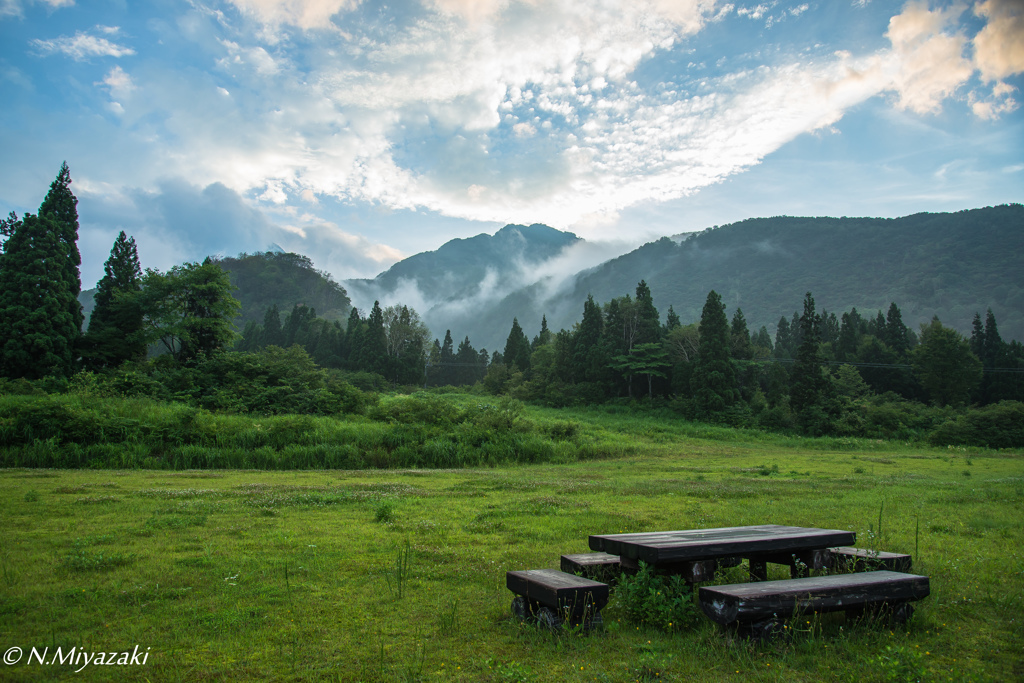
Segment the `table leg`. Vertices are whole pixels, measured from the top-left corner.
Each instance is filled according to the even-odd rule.
[[[749,561],[749,572],[751,581],[763,581],[767,580],[767,561],[750,558]]]

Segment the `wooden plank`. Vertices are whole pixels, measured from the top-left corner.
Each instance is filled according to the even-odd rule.
[[[855,540],[855,534],[848,531],[769,525],[698,530],[689,530],[635,534],[593,535],[589,537],[590,548],[653,564],[714,559],[722,557],[794,552],[849,544]],[[836,539],[848,539],[837,543]]]
[[[562,555],[560,559],[560,567],[563,572],[576,575],[581,575],[592,580],[606,580],[614,578],[620,571],[620,560],[618,556],[601,552],[596,553]]]
[[[909,572],[912,568],[912,557],[908,554],[896,553],[849,547],[830,548],[834,561],[840,569],[846,569],[858,572],[881,569],[899,572]]]
[[[576,576],[553,569],[539,569],[535,570],[509,571],[506,574],[506,585],[509,590],[531,601],[559,610],[568,609],[574,613],[581,612],[588,607],[596,612],[603,608],[608,602],[609,588],[607,584]]]
[[[794,614],[809,611],[825,612],[840,610],[854,610],[883,603],[895,604],[917,600],[927,596],[930,590],[928,577],[888,571],[864,573],[705,587],[699,588],[699,600],[704,613],[715,622],[725,625],[737,622],[752,622],[770,619],[786,620]]]
[[[651,566],[657,574],[682,576],[687,583],[693,584],[705,582],[713,579],[718,563],[714,560],[703,560],[701,561],[687,561],[675,563],[661,563]],[[623,572],[633,575],[639,571],[638,561],[628,558],[620,558],[620,566]]]

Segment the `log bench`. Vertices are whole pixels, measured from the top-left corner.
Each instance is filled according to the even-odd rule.
[[[889,571],[874,571],[861,573],[704,587],[700,587],[698,595],[701,609],[710,619],[724,626],[736,626],[758,636],[767,636],[781,631],[786,621],[797,615],[809,612],[845,611],[848,617],[861,615],[867,610],[879,610],[888,613],[897,622],[905,621],[913,614],[913,607],[907,603],[926,597],[930,591],[928,577]]]
[[[620,557],[602,552],[561,555],[560,567],[561,571],[569,574],[578,575],[597,581],[613,582],[620,572]]]
[[[516,596],[512,602],[512,613],[522,620],[534,621],[540,625],[553,629],[559,627],[564,623],[589,629],[602,624],[600,612],[608,603],[609,589],[607,584],[552,569],[538,569],[534,570],[508,571],[506,575],[506,585]]]
[[[834,567],[838,569],[855,572],[861,572],[873,570],[887,570],[897,572],[910,572],[912,567],[912,555],[849,547],[830,548]]]

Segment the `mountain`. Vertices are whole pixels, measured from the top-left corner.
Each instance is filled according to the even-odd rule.
[[[451,240],[434,251],[420,253],[399,262],[373,279],[355,279],[344,281],[357,305],[366,312],[376,299],[384,305],[397,301],[414,307],[421,315],[435,337],[443,338],[446,329],[451,329],[458,341],[468,334],[478,350],[482,345],[493,351],[503,345],[513,318],[504,321],[504,308],[501,314],[501,327],[507,328],[499,336],[496,329],[485,333],[473,322],[481,316],[493,315],[492,307],[495,303],[537,279],[536,268],[555,259],[568,248],[584,242],[574,234],[537,224],[527,226],[509,224],[492,235],[482,234],[469,238]]]
[[[235,326],[241,331],[250,320],[262,323],[267,309],[276,304],[283,318],[298,303],[314,308],[318,317],[345,322],[351,309],[351,303],[344,288],[333,280],[329,274],[316,270],[309,258],[302,255],[277,251],[253,254],[241,254],[237,257],[223,257],[216,259],[220,266],[229,273],[230,281],[238,288],[232,293],[241,305],[241,313],[234,321]],[[94,297],[97,289],[83,290],[77,299],[83,306],[85,321],[83,331],[88,328],[88,321],[94,307]]]
[[[600,303],[633,291],[638,281],[645,278],[662,317],[671,304],[684,323],[698,321],[709,289],[720,293],[730,315],[740,306],[752,331],[765,324],[771,332],[781,316],[790,316],[799,308],[805,291],[813,292],[818,308],[841,313],[855,307],[864,314],[887,309],[891,301],[900,306],[905,324],[915,327],[937,315],[946,324],[969,333],[974,314],[992,307],[1004,338],[1024,339],[1024,207],[1016,204],[950,213],[922,213],[895,219],[865,218],[811,218],[779,217],[752,219],[695,233],[678,242],[665,237],[579,275],[569,298],[579,302],[576,316],[549,321],[561,326],[571,325],[582,313],[582,303],[590,292]]]
[[[853,307],[868,316],[896,301],[908,326],[915,327],[937,315],[945,323],[969,334],[973,314],[993,308],[1003,338],[1024,340],[1024,207],[1015,204],[950,213],[922,213],[900,218],[775,217],[751,219],[690,234],[666,237],[578,273],[554,273],[551,267],[562,250],[581,241],[578,237],[542,226],[508,226],[491,238],[486,235],[450,242],[434,252],[416,255],[399,263],[373,280],[348,282],[356,300],[371,290],[358,288],[374,282],[376,295],[389,294],[418,309],[437,338],[450,328],[457,341],[467,334],[477,348],[502,349],[514,316],[531,338],[538,332],[544,313],[551,329],[569,328],[579,320],[588,293],[600,303],[634,292],[638,282],[646,279],[663,320],[670,304],[685,324],[698,321],[709,290],[720,293],[730,315],[740,306],[752,331],[765,324],[773,335],[779,318],[797,311],[807,290],[813,293],[818,307],[841,314]],[[522,278],[526,285],[513,288],[520,263],[527,263],[534,277]],[[523,252],[497,246],[511,244],[531,245]]]
[[[241,314],[234,322],[240,331],[249,320],[262,324],[266,310],[276,304],[283,318],[298,303],[315,309],[317,316],[331,320],[345,321],[351,309],[351,302],[344,287],[334,281],[329,274],[316,270],[309,258],[302,255],[277,251],[268,251],[263,253],[241,254],[237,257],[220,258],[216,261],[229,275],[232,284],[239,288],[233,293],[241,304]]]

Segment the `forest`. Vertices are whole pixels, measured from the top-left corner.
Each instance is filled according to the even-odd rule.
[[[773,337],[765,326],[751,330],[740,307],[729,312],[718,292],[709,291],[699,319],[683,321],[670,305],[663,320],[647,282],[604,303],[587,296],[579,323],[555,332],[544,317],[533,337],[513,318],[503,349],[476,349],[467,335],[434,337],[413,307],[375,303],[366,315],[351,306],[345,290],[302,255],[269,252],[180,264],[165,272],[142,268],[134,239],[122,232],[113,245],[87,322],[80,301],[77,201],[65,163],[36,213],[0,221],[3,240],[0,267],[0,438],[4,464],[112,465],[117,458],[103,445],[135,443],[141,450],[133,463],[167,467],[182,446],[210,447],[228,442],[240,451],[231,466],[450,466],[458,463],[544,460],[566,453],[562,437],[577,429],[570,423],[529,430],[515,428],[523,402],[550,407],[616,406],[676,420],[811,437],[885,439],[943,446],[1019,447],[1024,444],[1024,346],[1001,338],[994,313],[980,301],[968,336],[934,318],[916,331],[904,324],[899,304],[892,302],[886,311],[819,311],[809,291],[795,313],[780,318]],[[392,436],[374,437],[342,455],[281,457],[287,440],[249,434],[251,426],[223,429],[231,417],[275,416],[355,416],[381,426],[402,425]],[[459,408],[429,394],[452,386],[482,398],[478,408]],[[125,402],[145,400],[150,422],[135,417]],[[414,395],[402,404],[380,402],[387,392]],[[569,456],[590,457],[595,454],[577,442]],[[252,455],[263,447],[278,455]]]

